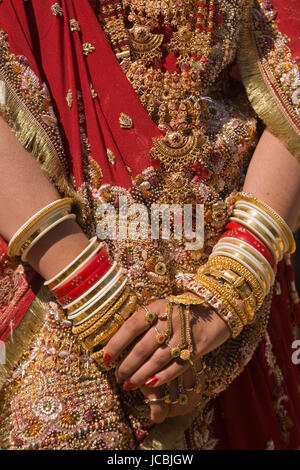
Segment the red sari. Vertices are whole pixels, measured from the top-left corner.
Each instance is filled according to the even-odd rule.
[[[77,203],[78,221],[89,236],[94,233],[96,222],[95,212],[99,195],[113,187],[117,195],[137,185],[137,181],[152,167],[151,180],[155,185],[155,170],[159,176],[162,164],[150,156],[154,138],[162,138],[162,133],[142,105],[137,94],[119,64],[95,14],[96,2],[64,0],[59,3],[32,1],[4,0],[0,5],[0,78],[2,85],[0,104],[3,114],[21,142],[37,158],[62,195],[74,197]],[[54,334],[53,313],[58,308],[49,303],[49,293],[38,291],[41,283],[29,269],[14,265],[5,258],[6,243],[2,240],[2,270],[0,339],[6,342],[7,363],[0,367],[0,383],[3,387],[3,403],[0,439],[7,448],[105,448],[131,448],[256,449],[295,449],[300,447],[300,410],[298,366],[292,363],[293,328],[299,318],[299,305],[293,282],[293,271],[288,258],[279,265],[270,310],[257,325],[251,346],[240,342],[241,358],[230,376],[227,365],[228,383],[220,388],[201,415],[193,414],[185,420],[171,420],[150,430],[141,397],[126,397],[117,389],[112,377],[99,375],[94,366],[95,382],[104,383],[103,390],[122,402],[109,419],[120,419],[119,431],[108,429],[101,412],[101,397],[97,418],[91,409],[80,410],[81,415],[65,440],[61,417],[73,423],[77,418],[67,412],[66,397],[56,407],[51,426],[35,411],[34,388],[26,412],[24,380],[29,372],[38,368],[34,351],[52,358],[53,337],[45,344],[45,324]],[[280,56],[285,49],[278,39],[277,25],[292,37],[290,44],[292,58],[300,54],[296,31],[299,25],[297,0],[289,0],[290,16],[285,11],[287,3],[278,0],[273,3],[279,11],[277,20],[268,1],[262,2],[263,16],[258,15],[260,6],[255,4],[253,17],[250,10],[253,2],[241,2],[237,9],[240,21],[244,10],[244,27],[241,32],[241,47],[233,47],[252,107],[268,127],[281,138],[294,156],[300,158],[300,135],[297,78],[291,73],[286,87],[280,88],[281,62],[274,62],[274,51]],[[232,149],[232,160],[236,160],[233,172],[230,162],[222,168],[225,190],[211,168],[196,168],[192,176],[196,182],[201,181],[201,192],[215,184],[223,200],[232,190],[241,188],[243,170],[248,165],[257,137],[250,129],[255,119],[242,91],[242,104],[231,107],[229,94],[218,108],[222,120],[229,109],[238,119],[242,119],[239,108],[246,114],[250,138],[241,141],[239,150]],[[173,73],[176,68],[176,55],[164,55],[161,71]],[[126,130],[119,125],[120,112],[132,118],[134,125]],[[89,422],[91,436],[100,432],[97,438],[90,439],[87,434],[74,438],[84,427]],[[225,216],[210,243],[215,244],[227,221]],[[70,32],[70,19],[76,19],[81,28]],[[108,437],[114,431],[120,443],[114,445]],[[235,75],[232,57],[228,64],[231,76]],[[140,418],[132,410],[139,407],[143,410]],[[64,358],[53,359],[54,368]],[[50,312],[46,318],[40,313],[48,308]],[[72,405],[76,411],[77,402],[73,400]],[[100,420],[104,428],[98,432]],[[133,263],[128,259],[129,271]],[[268,327],[264,324],[270,315]],[[159,291],[161,297],[167,292]]]

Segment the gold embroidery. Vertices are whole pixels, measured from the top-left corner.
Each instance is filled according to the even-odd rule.
[[[256,112],[274,134],[283,139],[290,152],[300,159],[300,101],[298,97],[300,78],[299,70],[292,60],[287,37],[279,32],[274,19],[276,14],[272,8],[266,8],[263,2],[250,0],[245,0],[243,23],[244,27],[241,37],[241,46],[238,58],[242,77],[251,103]]]
[[[93,87],[92,83],[90,83],[90,89],[93,99],[96,99],[98,95],[94,88]]]
[[[59,16],[63,16],[63,10],[59,3],[56,3],[51,6],[51,10],[53,15],[58,17]]]
[[[133,122],[131,117],[126,114],[122,112],[121,111],[119,118],[120,127],[124,129],[131,129],[133,126]]]
[[[72,91],[73,90],[69,89],[66,96],[66,100],[67,104],[69,107],[70,108],[72,108],[73,102],[73,96]]]
[[[112,150],[108,148],[107,151],[107,155],[109,162],[113,165],[115,165],[116,159],[115,155],[112,151]]]
[[[77,20],[75,19],[70,19],[69,22],[69,24],[71,32],[77,31],[81,31],[81,29]]]
[[[82,45],[83,54],[87,56],[88,54],[92,53],[95,49],[95,48],[91,43],[87,42],[83,44]]]

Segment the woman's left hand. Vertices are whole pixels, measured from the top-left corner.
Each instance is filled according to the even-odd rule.
[[[116,377],[118,382],[123,384],[124,390],[130,390],[140,388],[144,386],[151,387],[159,387],[164,384],[183,374],[190,366],[188,361],[176,360],[171,357],[170,347],[179,346],[181,339],[180,334],[181,330],[178,309],[174,306],[172,318],[173,333],[167,344],[159,345],[156,339],[157,331],[163,332],[166,328],[166,320],[158,320],[154,325],[150,325],[145,318],[146,311],[143,307],[127,320],[112,338],[105,348],[104,359],[106,363],[117,360],[121,353],[131,344],[136,341],[132,348],[123,359],[116,369]],[[193,361],[215,349],[225,342],[230,336],[229,330],[221,318],[210,308],[198,305],[191,308],[196,313],[191,315],[191,329],[194,348],[191,358]],[[166,300],[157,300],[147,306],[148,310],[156,313],[160,316],[164,316],[166,309]]]

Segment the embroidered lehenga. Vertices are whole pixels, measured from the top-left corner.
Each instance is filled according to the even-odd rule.
[[[117,207],[120,196],[149,206],[153,203],[205,204],[205,241],[203,249],[189,251],[177,240],[116,240],[109,242],[111,253],[127,270],[131,286],[143,303],[181,289],[176,281],[182,273],[194,273],[207,259],[224,228],[230,212],[230,194],[241,188],[246,170],[264,125],[284,141],[291,153],[300,158],[300,78],[296,58],[300,51],[296,32],[299,27],[297,0],[274,1],[279,17],[269,1],[235,0],[171,1],[116,0],[100,1],[64,0],[60,2],[3,0],[0,5],[0,62],[1,112],[23,145],[34,154],[62,195],[75,197],[79,224],[89,236],[95,235],[98,204],[109,201]],[[298,370],[291,360],[294,327],[299,321],[299,308],[290,257],[279,264],[273,291],[265,300],[254,323],[206,357],[208,383],[203,396],[203,405],[186,417],[173,418],[160,425],[150,425],[148,408],[140,392],[125,392],[115,381],[113,372],[101,371],[74,337],[59,307],[43,284],[26,265],[15,264],[5,256],[6,244],[2,239],[0,317],[0,339],[6,343],[6,364],[0,366],[1,403],[0,420],[0,443],[3,448],[14,449],[266,449],[294,449],[300,446],[300,406]]]

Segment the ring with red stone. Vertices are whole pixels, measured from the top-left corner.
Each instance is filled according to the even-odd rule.
[[[164,344],[168,337],[166,333],[162,332],[161,332],[156,328],[158,327],[154,327],[154,329],[156,333],[156,342],[160,345]]]

